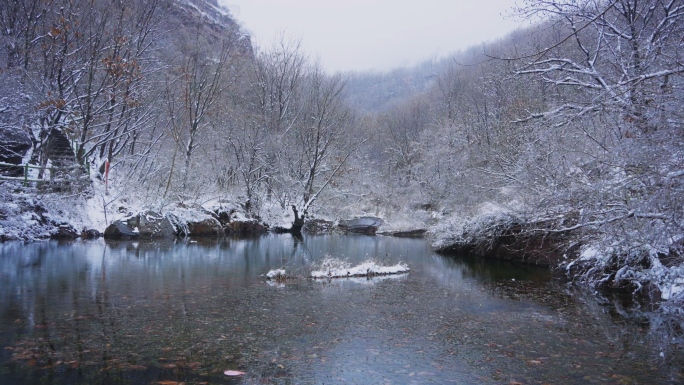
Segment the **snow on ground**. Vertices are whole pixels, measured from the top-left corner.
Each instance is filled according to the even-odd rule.
[[[166,216],[170,214],[174,216],[176,220],[182,223],[186,223],[194,221],[200,221],[208,219],[214,217],[202,207],[195,206],[193,207],[184,207],[180,205],[175,205],[169,208],[165,212]]]
[[[395,219],[388,222],[383,223],[379,229],[380,232],[397,232],[410,231],[418,229],[424,229],[428,226],[423,223],[409,222],[411,221],[400,219]]]
[[[680,275],[680,277],[673,280],[669,282],[665,282],[661,283],[660,287],[661,293],[661,298],[664,300],[668,300],[673,299],[679,296],[684,290],[684,275]]]
[[[419,229],[427,229],[441,222],[444,218],[444,211],[432,207],[426,208],[421,204],[417,202],[413,202],[398,210],[394,210],[391,208],[382,209],[363,212],[359,215],[358,211],[355,211],[354,216],[376,216],[382,218],[384,223],[379,230],[381,232],[396,232],[411,231]]]
[[[37,240],[49,238],[56,230],[57,226],[68,225],[80,231],[84,226],[84,221],[88,214],[83,209],[84,199],[79,195],[66,196],[59,194],[41,191],[31,186],[27,187],[13,182],[2,182],[0,186],[0,240]]]
[[[273,227],[290,228],[294,220],[294,214],[290,207],[284,208],[275,201],[266,201],[261,206],[260,214],[263,221]]]

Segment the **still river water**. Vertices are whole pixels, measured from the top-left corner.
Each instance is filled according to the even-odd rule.
[[[64,244],[53,242],[0,244],[0,384],[432,384],[671,384],[684,382],[680,356],[663,358],[647,333],[648,325],[625,321],[594,298],[572,292],[565,283],[553,280],[547,270],[436,255],[423,240],[360,236],[307,236],[300,242],[288,235],[269,235],[257,238],[183,243],[86,241]],[[275,267],[300,272],[326,254],[356,262],[371,258],[392,264],[402,261],[412,268],[409,274],[392,277],[314,281],[300,278],[281,284],[269,283],[261,276]],[[223,375],[226,370],[243,371],[245,375],[234,377]]]

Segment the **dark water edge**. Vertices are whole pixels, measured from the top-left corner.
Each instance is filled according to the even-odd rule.
[[[465,257],[442,257],[432,252],[423,240],[359,236],[315,236],[299,241],[286,234],[246,239],[207,240],[194,243],[170,242],[130,242],[108,243],[102,241],[10,243],[0,245],[0,384],[354,384],[383,383],[534,384],[672,384],[684,382],[681,349],[661,340],[645,320],[624,318],[605,298],[584,295],[561,281],[553,279],[549,270]],[[412,272],[400,276],[322,281],[301,279],[283,283],[267,282],[261,275],[276,267],[298,272],[329,254],[356,262],[371,258],[389,263],[408,262]],[[246,374],[235,379],[222,374],[226,370],[241,370]]]

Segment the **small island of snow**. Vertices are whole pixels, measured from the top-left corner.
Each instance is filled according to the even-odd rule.
[[[307,277],[317,279],[328,278],[365,277],[371,277],[385,275],[403,274],[410,271],[408,265],[400,262],[391,266],[387,266],[381,263],[371,260],[365,261],[353,267],[349,262],[330,257],[313,266]],[[282,269],[273,269],[266,274],[266,278],[270,280],[280,280],[291,277]]]

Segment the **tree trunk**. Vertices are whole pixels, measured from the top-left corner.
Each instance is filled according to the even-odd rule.
[[[299,213],[295,205],[292,205],[292,209],[294,213],[295,218],[291,227],[290,232],[294,235],[301,235],[302,233],[302,229],[304,224],[304,220],[306,215],[306,211],[305,210],[302,214],[300,218]]]

